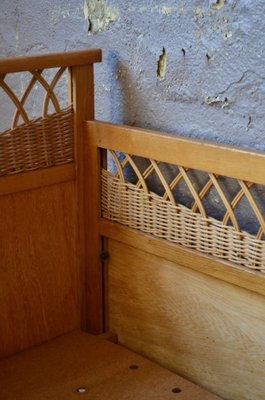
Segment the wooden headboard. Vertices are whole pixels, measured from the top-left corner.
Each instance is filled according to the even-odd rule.
[[[10,127],[0,134],[0,316],[0,358],[77,328],[94,330],[88,323],[87,315],[95,310],[88,310],[90,302],[86,284],[86,258],[84,254],[84,239],[85,231],[83,217],[82,194],[79,183],[83,149],[82,120],[94,118],[93,63],[101,61],[101,50],[91,50],[80,52],[0,60],[1,123],[6,120]],[[13,113],[10,121],[5,114],[4,109]]]
[[[87,145],[97,157],[93,193],[97,193],[100,187],[100,205],[98,214],[93,219],[94,230],[103,238],[105,264],[104,283],[106,328],[118,334],[120,343],[154,360],[227,399],[262,399],[265,392],[264,374],[265,356],[264,336],[265,332],[265,253],[264,192],[262,188],[265,183],[265,157],[264,153],[133,128],[92,121],[84,124]],[[250,231],[245,231],[247,217],[255,221]],[[214,209],[217,202],[218,213]]]
[[[265,391],[264,369],[265,363],[265,268],[264,175],[265,153],[132,128],[94,121],[93,63],[101,61],[101,52],[97,50],[0,61],[0,86],[15,108],[10,129],[0,134],[0,313],[0,358],[77,328],[97,334],[109,330],[118,334],[120,343],[154,360],[227,399],[263,400]],[[37,84],[45,90],[42,110],[38,115],[29,116],[26,105]],[[12,87],[12,78],[18,73],[28,73],[26,89],[19,94]],[[61,107],[61,94],[56,95],[56,86],[68,84],[68,106]],[[29,112],[36,109],[34,101],[29,105]]]

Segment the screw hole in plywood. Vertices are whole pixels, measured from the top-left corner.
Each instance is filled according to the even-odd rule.
[[[87,391],[86,387],[81,386],[81,387],[76,388],[76,393],[81,394],[88,392]]]
[[[134,364],[133,364],[129,366],[130,369],[135,370],[139,368],[139,366]]]
[[[172,389],[172,393],[177,394],[181,393],[182,391],[180,388],[176,387]]]

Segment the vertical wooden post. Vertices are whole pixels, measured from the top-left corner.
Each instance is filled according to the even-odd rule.
[[[79,262],[80,264],[84,290],[82,294],[82,304],[81,327],[82,329],[94,334],[102,333],[103,325],[102,278],[102,267],[100,262],[101,240],[98,232],[99,194],[99,176],[100,172],[99,165],[100,162],[98,148],[90,146],[89,139],[84,133],[83,126],[84,120],[94,120],[94,87],[93,64],[71,67],[71,85],[74,114],[75,153],[77,170],[77,207]]]

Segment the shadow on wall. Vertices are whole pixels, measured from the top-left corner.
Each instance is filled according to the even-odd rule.
[[[137,112],[139,108],[146,107],[141,98],[137,95],[137,91],[134,84],[128,69],[121,61],[117,53],[111,52],[107,60],[108,68],[114,71],[109,76],[115,76],[117,79],[110,78],[110,97],[111,101],[110,108],[110,115],[111,121],[116,121],[119,123],[131,126],[134,126],[136,122]],[[134,174],[130,166],[124,168],[124,173],[128,181],[134,182]],[[108,157],[108,169],[113,172],[115,171],[115,165],[113,162],[112,157]],[[121,163],[125,156],[121,153],[117,153],[118,157]]]
[[[110,115],[111,121],[118,121],[118,122],[126,125],[135,126],[141,111],[144,109],[146,113],[152,112],[148,108],[145,100],[141,97],[136,89],[136,85],[132,78],[129,70],[120,59],[117,53],[110,52],[107,61],[108,68],[112,71],[112,75],[117,79],[111,79],[110,84],[110,94],[111,104]]]
[[[116,53],[110,53],[107,60],[108,68],[113,71],[112,77],[110,80],[110,97],[111,101],[110,110],[110,114],[111,120],[134,127],[139,121],[139,115],[143,109],[147,112],[152,112],[146,103],[146,99],[140,97],[135,84],[128,69],[121,61]],[[257,219],[246,198],[243,198],[235,211],[241,229],[250,233],[256,236],[259,226]],[[214,187],[203,200],[203,205],[208,215],[218,220],[222,220],[226,212],[226,208]],[[185,206],[191,210],[194,201],[193,196],[185,182],[182,180],[173,194],[177,203]],[[227,198],[231,203],[240,189],[236,180],[225,178],[220,178],[220,183]],[[188,174],[191,181],[199,194],[209,179],[208,174],[200,171],[189,170]],[[179,172],[178,168],[172,164],[160,163],[159,168],[169,186]],[[164,187],[156,173],[152,173],[148,178],[146,182],[150,191],[162,196],[164,195]],[[264,193],[263,188],[258,185],[254,185],[251,189],[251,194],[259,206],[261,212],[265,215]],[[136,184],[138,179],[130,165],[128,163],[124,169],[124,175],[129,182]],[[134,156],[133,159],[142,174],[151,162],[141,157]],[[116,169],[111,156],[108,156],[108,169],[114,173]],[[124,154],[116,152],[121,163],[124,159]],[[112,79],[114,74],[117,79]]]

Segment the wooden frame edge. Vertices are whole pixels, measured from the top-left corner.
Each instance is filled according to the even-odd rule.
[[[0,178],[0,195],[6,195],[19,192],[24,191],[35,189],[42,187],[64,182],[75,180],[76,173],[75,172],[75,167],[74,163],[33,171],[20,173],[15,175],[5,176]]]
[[[23,57],[9,58],[0,59],[0,74],[28,71],[38,69],[52,68],[59,67],[72,67],[70,66],[89,64],[100,62],[102,61],[102,51],[99,49],[92,49],[86,50],[72,52],[62,53],[56,53]]]
[[[204,255],[195,251],[143,233],[104,219],[100,219],[99,224],[100,234],[104,237],[118,241],[143,251],[157,256],[172,262],[176,262],[183,267],[190,268],[194,270],[207,275],[262,295],[265,296],[265,275],[257,271],[252,271],[228,262],[224,262],[213,257]]]
[[[73,103],[74,117],[74,142],[77,173],[76,180],[77,206],[77,212],[76,216],[78,229],[77,242],[79,266],[80,266],[83,291],[82,295],[81,326],[83,330],[93,334],[99,334],[103,333],[103,298],[102,275],[102,267],[100,259],[100,253],[102,248],[102,244],[98,229],[97,223],[99,214],[99,188],[100,166],[100,149],[92,145],[90,135],[86,135],[83,126],[83,120],[94,120],[94,67],[92,63],[89,65],[79,65],[71,67],[70,88],[69,96]]]
[[[264,172],[265,164],[265,152],[245,149],[239,147],[192,139],[163,133],[125,126],[117,125],[95,121],[86,121],[84,124],[85,131],[88,132],[94,145],[106,149],[115,150],[143,157],[212,173],[237,179],[265,185],[265,176]]]

